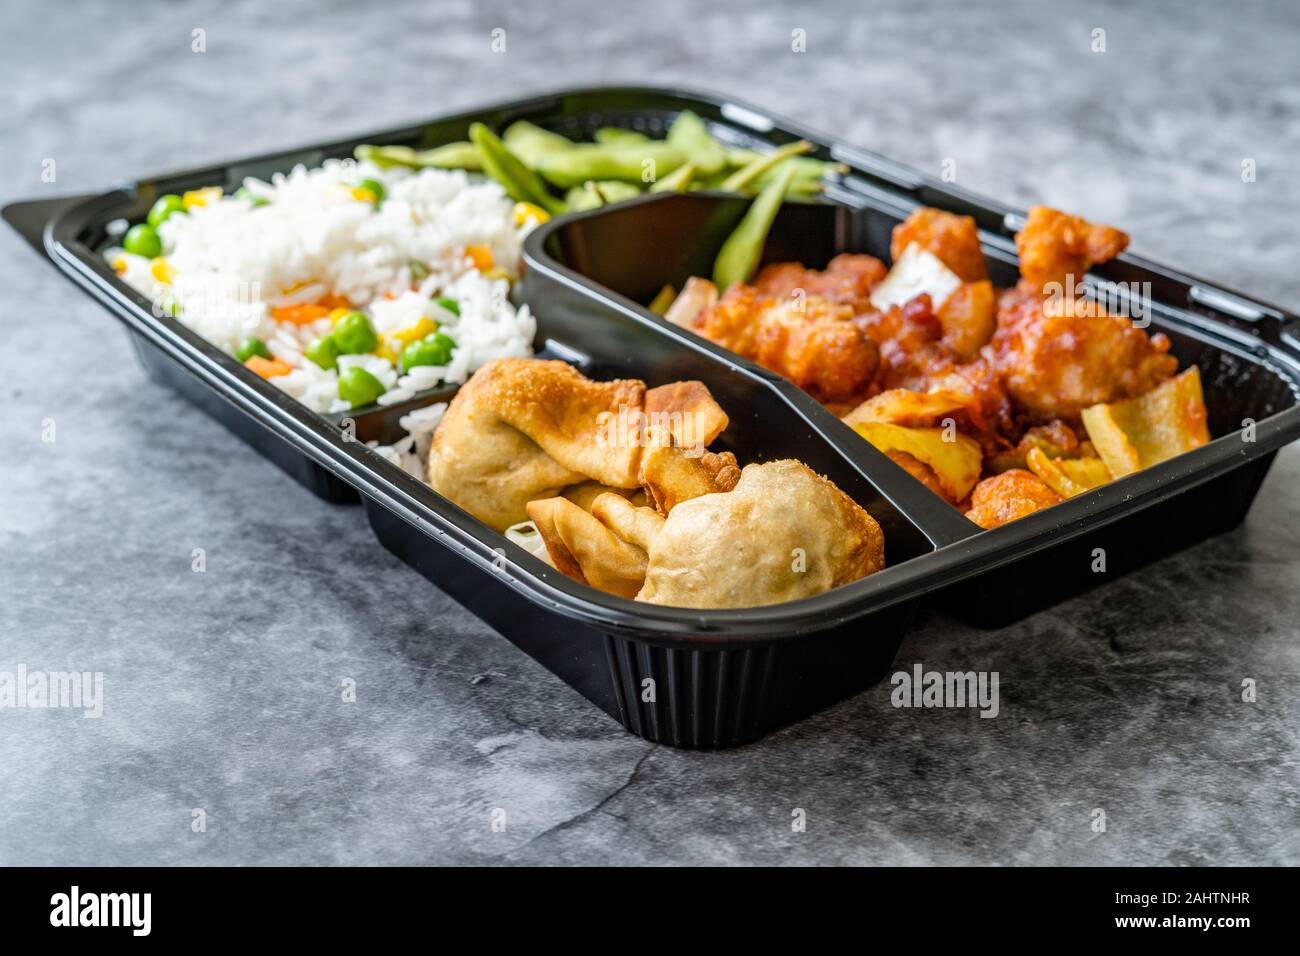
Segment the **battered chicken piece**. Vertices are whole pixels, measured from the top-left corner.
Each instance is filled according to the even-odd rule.
[[[757,607],[808,597],[871,574],[884,566],[884,535],[873,518],[832,483],[796,460],[782,460],[746,466],[734,490],[696,497],[675,506],[649,548],[646,578],[637,600],[668,606],[699,608]]]
[[[881,365],[875,386],[882,389],[910,388],[919,392],[927,389],[915,388],[915,379],[928,376],[935,367],[942,367],[946,373],[954,363],[955,355],[942,344],[943,325],[934,313],[929,295],[920,294],[902,306],[892,306],[884,311],[871,311],[855,319],[855,323],[879,345]]]
[[[564,488],[590,479],[614,488],[638,489],[646,419],[665,422],[663,440],[680,440],[689,428],[692,440],[708,444],[726,427],[727,417],[700,383],[682,383],[649,390],[638,380],[592,381],[564,362],[529,359],[503,359],[489,363],[475,373],[454,398],[435,433],[428,461],[428,477],[431,487],[498,531],[526,519],[526,502],[558,495]]]
[[[1149,335],[1126,318],[1108,315],[1097,303],[1084,299],[1046,298],[1017,289],[1004,293],[999,306],[998,327],[991,344],[994,364],[1010,397],[1035,423],[1060,419],[1076,423],[1083,409],[1098,403],[1107,403],[1145,393],[1174,374],[1178,360],[1168,353],[1171,343],[1164,334]]]
[[[876,344],[849,321],[868,306],[870,294],[887,273],[883,263],[871,256],[844,254],[833,259],[824,271],[809,270],[794,262],[766,266],[751,284],[734,284],[719,301],[716,288],[704,279],[691,278],[666,314],[665,318],[788,378],[825,403],[848,402],[862,398],[874,377],[878,360]]]
[[[764,367],[783,375],[821,401],[846,401],[864,393],[873,380],[879,360],[878,348],[872,339],[850,322],[852,314],[847,306],[837,305],[816,297],[804,300],[802,312],[796,299],[777,300],[760,314],[751,357]]]
[[[961,410],[955,414],[959,430],[977,438],[985,455],[995,454],[1013,444],[1014,426],[1012,406],[999,377],[986,357],[966,362],[942,341],[942,326],[934,314],[927,295],[920,295],[903,306],[859,317],[854,322],[880,343],[881,363],[873,388],[881,390],[906,389],[917,392],[951,392],[962,396]]]
[[[995,528],[1061,502],[1061,498],[1036,475],[1021,469],[1013,469],[980,481],[973,490],[971,497],[971,508],[965,516],[985,530]]]
[[[1069,286],[1068,276],[1077,286],[1093,266],[1110,260],[1128,248],[1129,236],[1114,227],[1089,223],[1085,220],[1047,207],[1035,206],[1029,211],[1025,225],[1016,235],[1016,247],[1020,258],[1021,290],[1027,292],[1042,292],[1050,282],[1065,288]]]
[[[939,259],[964,282],[973,283],[988,279],[987,267],[980,244],[976,222],[973,217],[958,215],[934,208],[920,207],[913,211],[906,220],[894,228],[891,238],[891,257],[896,263],[911,243],[916,242]]]
[[[874,341],[851,321],[856,313],[854,305],[813,295],[772,297],[758,287],[736,284],[715,305],[700,312],[688,327],[706,338],[787,378],[823,402],[849,401],[864,394],[875,376],[879,352]]]
[[[753,285],[762,295],[778,299],[794,298],[796,290],[802,290],[804,295],[818,298],[840,305],[849,305],[856,313],[867,309],[871,293],[887,274],[888,270],[880,260],[870,255],[856,254],[841,254],[832,259],[825,270],[810,270],[797,263],[778,263],[765,266],[754,279]]]

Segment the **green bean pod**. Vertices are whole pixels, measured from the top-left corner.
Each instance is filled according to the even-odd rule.
[[[589,181],[580,186],[575,186],[566,193],[566,206],[569,211],[584,211],[624,201],[641,195],[641,190],[635,186],[621,181]]]
[[[795,180],[798,182],[809,179],[818,179],[830,173],[843,174],[848,172],[849,167],[843,163],[806,156],[799,156],[792,159],[796,166]],[[765,155],[757,151],[746,148],[726,148],[727,164],[734,168],[742,167]],[[759,178],[758,183],[765,185],[771,178],[771,171]]]
[[[744,217],[720,250],[714,264],[713,281],[720,292],[725,292],[731,285],[748,281],[759,263],[768,233],[794,176],[794,167],[786,165],[777,177],[754,199]]]
[[[541,161],[545,156],[571,149],[574,144],[563,135],[546,130],[526,120],[521,120],[514,123],[504,131],[501,138],[506,148],[530,169],[536,170]]]
[[[655,179],[668,175],[686,162],[687,157],[680,149],[668,143],[649,141],[644,143],[576,144],[571,149],[544,157],[537,169],[547,181],[562,189],[567,189],[590,180],[617,180],[635,183],[646,183],[654,181],[643,179],[647,160],[653,161],[652,171]]]
[[[585,184],[568,189],[564,198],[567,212],[579,212],[597,208],[604,205],[603,197],[593,188],[588,188],[590,184]]]
[[[418,151],[406,146],[398,145],[379,146],[373,145],[358,145],[353,153],[358,161],[368,160],[380,168],[399,166],[418,169],[423,168],[458,169],[477,171],[482,170],[482,162],[477,148],[470,142],[453,142],[428,150]]]
[[[660,179],[650,187],[650,192],[672,192],[683,193],[689,189],[697,173],[697,166],[692,162],[687,162],[668,175]]]
[[[724,150],[728,165],[735,168],[739,168],[746,165],[763,154],[756,150],[750,148],[738,147],[727,147]]]
[[[727,164],[726,154],[722,146],[709,132],[702,119],[691,111],[683,111],[676,118],[667,132],[666,141],[682,150],[701,173],[707,176],[723,170]]]
[[[484,172],[503,186],[511,197],[518,201],[531,202],[554,215],[565,211],[564,203],[551,194],[539,177],[508,150],[502,142],[482,123],[473,123],[469,131],[471,140],[479,150],[482,159]]]
[[[842,174],[847,172],[848,168],[845,164],[826,161],[806,156],[797,156],[784,160],[786,164],[793,165],[795,169],[794,182],[796,187],[810,183],[815,183],[823,177],[830,173]],[[777,169],[773,168],[758,177],[750,186],[760,189],[768,184],[775,176]]]
[[[820,195],[825,189],[825,185],[818,181],[799,180],[796,175],[786,192],[787,199],[806,199]]]
[[[808,151],[813,147],[806,141],[802,140],[787,144],[769,153],[764,154],[752,161],[747,165],[729,176],[723,181],[719,188],[731,192],[743,192],[762,175],[788,158]],[[793,167],[789,172],[792,178],[794,174]]]
[[[615,144],[642,143],[650,141],[649,137],[642,132],[616,127],[603,127],[596,130],[593,136],[597,143],[608,144]]]

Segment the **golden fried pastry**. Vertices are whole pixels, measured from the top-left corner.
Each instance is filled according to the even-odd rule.
[[[552,563],[560,571],[580,582],[619,596],[633,598],[642,587],[647,569],[647,550],[662,528],[665,519],[653,509],[636,506],[620,495],[609,492],[596,499],[590,511],[584,510],[564,497],[529,502],[527,511],[542,537]]]
[[[427,470],[432,487],[499,531],[528,519],[536,526],[552,566],[576,580],[611,594],[689,607],[753,606],[806,596],[870,573],[883,565],[883,536],[871,517],[831,483],[793,460],[740,469],[732,452],[709,453],[705,447],[727,426],[728,418],[701,382],[678,382],[648,390],[638,381],[593,382],[562,362],[510,359],[486,364],[454,398],[434,436]]]
[[[971,508],[965,516],[984,529],[992,529],[1026,516],[1038,510],[1060,503],[1061,497],[1036,475],[1022,469],[1011,469],[1000,474],[980,481],[971,494]]]
[[[590,478],[614,487],[636,488],[640,449],[598,440],[601,413],[616,414],[620,407],[640,408],[644,403],[645,384],[627,379],[601,383],[590,381],[564,362],[505,358],[483,366],[455,396],[435,433],[428,463],[428,478],[432,487],[495,529],[502,530],[525,519],[525,506],[529,500],[554,496],[563,488]]]
[[[1071,284],[1078,285],[1093,266],[1108,261],[1125,250],[1129,242],[1128,235],[1114,227],[1090,223],[1083,219],[1043,206],[1030,208],[1024,227],[1017,234],[1015,240],[1020,262],[1022,292],[1041,293],[1050,282],[1066,288]]]
[[[746,466],[733,490],[696,497],[675,506],[650,545],[645,583],[636,599],[662,605],[699,608],[753,607],[808,597],[875,572],[884,566],[884,536],[874,519],[833,484],[798,461],[782,460]]]
[[[928,207],[919,207],[892,231],[890,255],[896,263],[901,259],[905,250],[914,242],[935,256],[964,282],[973,283],[988,279],[987,268],[980,243],[976,222],[973,217],[959,215]]]
[[[645,396],[642,434],[638,443],[644,446],[673,444],[699,453],[720,434],[724,431],[728,423],[728,417],[714,399],[706,386],[699,381],[678,381],[647,390]]]
[[[653,508],[637,505],[617,494],[607,494],[597,499],[590,510],[594,516],[619,537],[646,551],[663,526],[665,518]]]
[[[643,455],[640,478],[648,500],[661,515],[667,515],[680,502],[706,494],[731,490],[739,479],[740,473],[733,453],[694,453],[677,446],[660,446],[646,449]]]
[[[661,440],[689,440],[707,445],[726,425],[726,416],[701,384],[681,383],[647,391],[643,382],[632,380],[593,382],[564,362],[529,359],[501,359],[482,367],[453,399],[434,436],[428,464],[428,478],[432,487],[498,531],[525,520],[528,501],[556,496],[566,487],[590,480],[612,488],[635,489],[640,486],[640,461],[647,434],[647,421],[657,422]]]
[[[1149,335],[1126,318],[1108,315],[1095,301],[1079,298],[1047,298],[1013,289],[1001,298],[997,330],[991,343],[995,366],[1008,393],[1032,421],[1044,422],[1057,419],[1075,422],[1085,407],[1140,395],[1174,375],[1178,360],[1168,353],[1171,343],[1164,334]]]
[[[597,498],[607,493],[611,493],[619,495],[636,505],[643,506],[648,504],[648,500],[643,489],[626,489],[616,488],[594,481],[585,481],[578,484],[569,486],[563,490],[562,497],[566,498],[584,510],[591,511],[594,503]]]
[[[528,502],[527,513],[543,538],[552,562],[558,570],[580,582],[623,597],[634,597],[643,584],[647,562],[646,550],[614,533],[594,514],[579,507],[565,497],[552,497]],[[632,507],[625,499],[617,495],[608,495]]]

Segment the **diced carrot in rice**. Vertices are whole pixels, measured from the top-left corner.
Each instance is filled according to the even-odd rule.
[[[475,267],[481,273],[485,273],[493,267],[495,260],[491,249],[488,245],[476,244],[466,246],[466,255],[472,260]]]
[[[278,358],[267,359],[260,356],[254,355],[245,362],[245,366],[263,378],[268,379],[289,374],[293,371],[292,366]]]

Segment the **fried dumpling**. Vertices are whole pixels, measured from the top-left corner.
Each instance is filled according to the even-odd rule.
[[[643,584],[647,566],[647,544],[656,534],[663,520],[653,509],[636,506],[617,493],[606,493],[594,500],[590,513],[563,496],[528,502],[527,513],[541,534],[552,562],[558,570],[575,579],[603,591],[625,597],[634,597]]]
[[[641,457],[646,444],[656,441],[707,446],[727,425],[727,416],[700,382],[680,382],[648,390],[641,380],[591,381],[565,362],[529,359],[503,359],[488,363],[475,373],[451,403],[434,436],[428,463],[428,477],[431,487],[498,531],[525,520],[527,502],[559,495],[563,489],[589,481],[617,489],[639,489]]]
[[[643,506],[650,503],[644,489],[628,489],[616,488],[594,481],[589,480],[567,487],[562,491],[561,496],[569,500],[584,510],[591,511],[594,501],[603,494],[612,493],[622,496],[634,504]]]
[[[711,493],[731,490],[739,479],[740,473],[734,454],[729,452],[715,453],[708,452],[696,453],[678,446],[660,446],[647,449],[643,455],[640,476],[647,499],[661,515],[667,515],[679,502]]]
[[[698,608],[729,608],[768,605],[811,596],[871,574],[884,566],[884,539],[880,527],[870,515],[832,483],[796,460],[782,460],[745,466],[733,490],[704,495],[676,504],[649,546],[645,582],[635,599],[662,605]]]
[[[644,383],[632,380],[592,382],[564,362],[505,358],[483,366],[456,395],[434,435],[427,469],[431,486],[498,531],[526,519],[525,506],[529,500],[554,496],[563,488],[591,478],[613,487],[637,487],[640,450],[597,441],[601,412],[615,414],[620,407],[641,408],[645,392]]]

